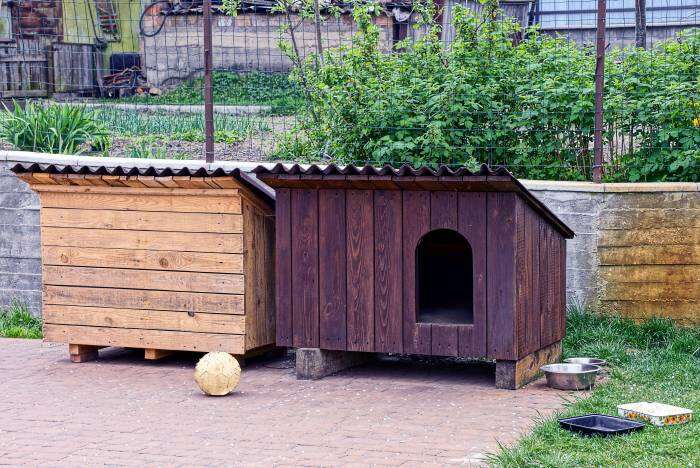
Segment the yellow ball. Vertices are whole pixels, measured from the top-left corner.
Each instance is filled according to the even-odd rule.
[[[196,366],[194,377],[197,384],[204,393],[211,396],[224,396],[232,392],[238,385],[240,381],[241,368],[238,362],[231,354],[223,352],[210,352],[201,358]]]

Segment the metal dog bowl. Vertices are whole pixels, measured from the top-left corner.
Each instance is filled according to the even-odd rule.
[[[546,376],[548,386],[558,389],[565,390],[587,390],[592,389],[595,383],[596,377],[601,368],[598,366],[587,364],[578,364],[560,363],[542,366],[540,370],[544,372]]]
[[[572,358],[568,358],[564,360],[565,363],[576,364],[588,364],[598,366],[603,366],[607,365],[607,361],[602,359],[585,357],[576,357]]]

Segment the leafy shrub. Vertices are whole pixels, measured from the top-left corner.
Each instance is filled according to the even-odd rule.
[[[518,27],[513,20],[502,19],[496,3],[488,0],[483,17],[457,5],[454,10],[455,39],[447,49],[441,41],[431,15],[425,15],[427,32],[414,43],[400,42],[397,53],[386,53],[380,44],[380,31],[371,18],[379,9],[356,5],[354,13],[359,29],[351,45],[325,51],[322,64],[309,57],[292,77],[307,90],[310,101],[297,126],[280,139],[275,156],[287,159],[324,160],[346,163],[410,163],[417,165],[492,163],[507,165],[517,176],[531,178],[585,180],[590,178],[593,155],[595,50],[530,29],[520,43],[513,39]],[[609,54],[606,65],[605,152],[608,180],[698,180],[700,176],[700,129],[691,123],[699,114],[700,30],[694,30],[651,51],[627,49]]]
[[[16,148],[21,150],[65,154],[74,154],[89,150],[102,151],[106,150],[110,144],[108,129],[103,123],[96,118],[94,113],[82,106],[64,105],[55,104],[45,105],[30,102],[23,108],[15,102],[13,111],[0,111],[0,138],[10,143]]]

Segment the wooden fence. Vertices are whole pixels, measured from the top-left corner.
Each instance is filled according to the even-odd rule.
[[[46,46],[41,39],[20,39],[12,42],[0,42],[0,97],[8,98],[25,97],[43,97],[48,95],[49,78],[48,73],[48,64],[46,52]]]
[[[98,50],[91,44],[60,43],[62,42],[49,43],[43,39],[20,39],[15,41],[0,42],[0,98],[19,98],[46,97],[55,93],[70,93],[84,95],[94,95],[97,90],[97,78],[101,71],[101,62]]]

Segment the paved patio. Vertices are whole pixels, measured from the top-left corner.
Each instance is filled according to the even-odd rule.
[[[290,361],[257,359],[244,369],[240,390],[228,397],[214,398],[202,396],[192,378],[197,354],[178,354],[157,362],[144,361],[140,352],[117,349],[102,350],[100,361],[78,364],[68,362],[67,346],[0,338],[0,465],[87,466],[105,465],[192,466],[389,466],[482,465],[484,454],[516,440],[539,414],[548,414],[562,405],[566,393],[551,391],[540,380],[519,391],[497,390],[493,384],[493,370],[490,366],[441,363],[432,366],[404,360],[388,360],[351,370],[319,381],[296,381]]]

